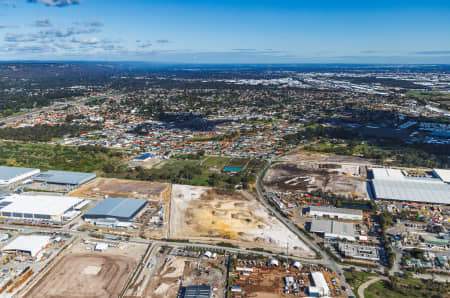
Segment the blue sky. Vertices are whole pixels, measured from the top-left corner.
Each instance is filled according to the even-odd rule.
[[[163,0],[0,0],[0,60],[30,59],[43,60],[118,60],[197,63],[407,63],[450,63],[450,1],[424,0],[328,1],[322,0],[308,1],[296,0],[260,1],[239,0],[191,0],[187,1]]]

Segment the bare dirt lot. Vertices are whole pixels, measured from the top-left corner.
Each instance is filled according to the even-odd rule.
[[[120,179],[108,178],[98,178],[69,193],[70,196],[89,198],[104,198],[105,196],[114,197],[136,198],[150,200],[157,200],[169,189],[169,185],[166,183],[159,183],[151,182]]]
[[[217,289],[213,293],[212,297],[217,298],[223,298],[225,291],[226,273],[227,271],[225,266],[220,264],[217,260],[213,261],[197,258],[192,258],[171,256],[167,256],[159,267],[155,268],[155,272],[143,296],[156,298],[171,297],[176,297],[180,287],[180,280],[183,280],[183,286],[204,284],[208,284]]]
[[[267,172],[263,180],[265,186],[267,191],[276,192],[295,192],[299,193],[317,190],[328,191],[341,195],[350,196],[357,198],[368,199],[367,187],[364,168],[358,165],[326,162],[299,161],[297,164],[293,162],[277,164],[271,167]]]
[[[281,160],[288,162],[294,163],[298,163],[304,161],[322,162],[339,163],[351,163],[363,165],[367,165],[372,164],[368,160],[355,156],[349,156],[330,154],[325,154],[302,151],[281,157]]]
[[[239,246],[256,247],[279,251],[284,251],[288,242],[292,254],[305,257],[314,257],[314,252],[274,217],[269,215],[265,208],[251,195],[245,192],[237,191],[229,191],[225,193],[212,188],[181,185],[174,185],[172,191],[171,217],[170,224],[170,237],[177,239],[216,240],[229,242]]]
[[[30,290],[26,293],[25,297],[100,297],[117,297],[137,265],[139,259],[145,251],[145,246],[136,244],[119,244],[119,248],[112,248],[103,252],[86,252],[88,246],[79,243],[69,250],[50,268],[43,274]]]

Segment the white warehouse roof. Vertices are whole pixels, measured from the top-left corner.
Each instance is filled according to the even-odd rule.
[[[433,169],[433,173],[440,179],[444,182],[446,183],[450,183],[450,170],[438,169]]]
[[[362,218],[363,214],[363,211],[358,209],[340,208],[331,207],[327,206],[310,206],[309,209],[314,212],[319,212],[328,214],[333,215],[344,215],[357,216]]]
[[[41,214],[53,216],[61,216],[68,210],[80,203],[83,199],[72,197],[43,195],[31,196],[14,194],[6,197],[0,201],[0,213],[8,212],[12,213]]]
[[[50,237],[41,235],[30,235],[28,236],[19,236],[4,247],[3,246],[2,251],[19,251],[29,253],[34,258],[41,250],[43,248],[50,242]]]
[[[373,191],[376,199],[403,201],[418,202],[425,203],[450,204],[450,184],[446,181],[450,181],[450,170],[442,170],[434,169],[433,174],[440,178],[418,178],[405,176],[401,170],[382,168],[373,168],[372,171],[374,177],[372,181]]]
[[[443,183],[435,183],[410,180],[399,181],[383,180],[372,180],[375,197],[379,199],[406,201],[427,203],[450,204],[450,185]]]
[[[403,174],[401,170],[388,168],[372,168],[372,171],[374,179],[396,180],[402,180],[406,177]]]
[[[330,291],[328,285],[322,272],[312,272],[311,274],[315,287],[317,287],[319,289],[319,293],[323,296],[328,296],[330,295]]]

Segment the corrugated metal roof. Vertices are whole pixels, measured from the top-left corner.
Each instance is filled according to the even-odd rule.
[[[362,210],[354,209],[342,208],[338,208],[326,206],[310,206],[310,211],[315,211],[327,213],[340,214],[345,214],[362,216],[363,214]]]
[[[70,172],[68,171],[61,171],[49,170],[51,171],[44,172],[34,177],[35,181],[48,183],[53,184],[81,185],[97,177],[95,173]]]
[[[82,199],[74,197],[59,196],[41,195],[34,196],[14,194],[13,195],[6,197],[1,201],[3,206],[4,207],[0,206],[0,212],[23,213],[33,214],[56,215],[60,215],[64,214],[67,210],[80,203]]]
[[[434,183],[415,180],[395,180],[397,181],[376,179],[372,181],[375,197],[378,199],[419,202],[445,204],[450,204],[450,185],[441,182],[441,181]]]
[[[108,198],[100,202],[101,203],[85,213],[84,217],[87,218],[103,217],[124,218],[132,218],[148,201],[140,199],[122,198]]]
[[[10,180],[18,176],[20,176],[30,172],[36,171],[39,169],[30,168],[14,167],[0,166],[0,180]]]
[[[374,177],[374,179],[378,179],[395,180],[401,180],[405,179],[405,177],[402,172],[402,171],[398,169],[384,168],[372,168],[372,172]]]
[[[355,237],[354,229],[353,224],[349,223],[335,221],[329,220],[313,220],[311,226],[311,232],[319,233],[323,233],[330,234],[346,236]]]
[[[193,286],[188,286],[184,288],[184,293],[182,297],[187,298],[209,298],[211,294],[211,287],[208,285],[199,285],[201,286],[191,285]]]
[[[440,169],[434,169],[433,171],[443,182],[450,183],[450,170]]]
[[[20,235],[4,247],[3,246],[2,251],[22,251],[30,253],[33,257],[37,255],[41,249],[47,245],[50,241],[50,237],[42,235]]]

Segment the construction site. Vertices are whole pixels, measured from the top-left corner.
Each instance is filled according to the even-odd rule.
[[[367,191],[366,172],[365,167],[355,164],[351,164],[333,163],[307,160],[299,161],[297,162],[279,163],[269,168],[263,180],[266,191],[271,192],[286,192],[302,194],[317,191],[331,192],[338,195],[359,199],[370,199]]]
[[[268,298],[287,297],[317,297],[321,296],[336,297],[348,297],[342,292],[339,280],[335,274],[320,266],[308,265],[303,265],[299,262],[284,262],[274,259],[269,260],[263,259],[258,260],[237,260],[231,269],[229,279],[231,285],[228,290],[231,298],[256,297]],[[316,279],[319,275],[320,280]]]
[[[68,195],[76,195],[77,197],[101,200],[105,198],[129,198],[142,199],[147,201],[147,205],[144,211],[137,216],[132,230],[128,229],[125,233],[130,236],[160,239],[168,237],[168,222],[170,214],[171,188],[170,184],[108,178],[98,178],[85,185],[80,188],[73,191]],[[110,233],[119,234],[124,234],[123,228],[115,229],[111,227],[105,228],[101,228],[84,223],[82,229],[89,230],[93,232],[104,230]]]
[[[85,198],[92,198],[103,199],[104,197],[121,198],[130,198],[143,199],[151,201],[156,201],[170,199],[170,188],[169,184],[143,181],[109,178],[98,178],[93,180],[68,194],[70,196]]]
[[[308,247],[293,233],[274,217],[270,215],[262,205],[250,194],[244,191],[220,190],[211,188],[182,185],[173,185],[170,224],[170,237],[174,239],[187,239],[208,242],[226,242],[237,246],[250,248],[256,247],[279,252],[285,252],[288,243],[291,255],[314,258],[315,253]]]
[[[222,255],[212,254],[207,256],[199,252],[192,252],[187,256],[181,256],[174,254],[172,248],[161,246],[154,246],[149,254],[149,259],[144,261],[146,265],[142,267],[135,279],[131,282],[129,287],[125,294],[125,297],[151,297],[155,298],[172,297],[177,297],[179,291],[182,286],[197,285],[210,285],[213,289],[211,297],[216,298],[225,298],[226,277],[227,273],[226,258]]]
[[[1,245],[1,258],[0,287],[0,297],[11,297],[14,295],[30,282],[35,279],[46,266],[50,262],[54,259],[59,252],[63,250],[72,239],[56,235],[52,237],[44,235],[19,235],[15,233],[10,242],[5,245]]]
[[[50,264],[45,269],[21,294],[25,297],[118,297],[131,276],[146,250],[146,245],[133,243],[113,242],[99,242],[93,239],[77,240],[71,247],[67,249]]]

